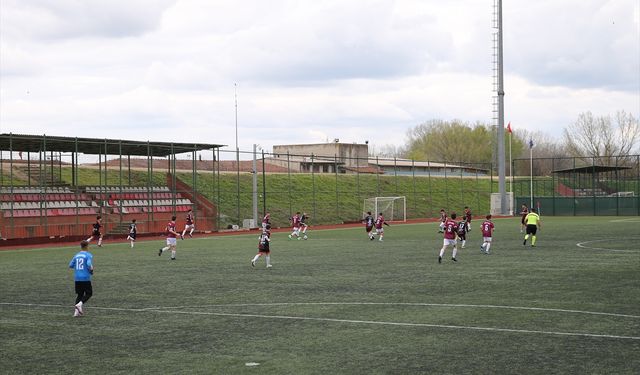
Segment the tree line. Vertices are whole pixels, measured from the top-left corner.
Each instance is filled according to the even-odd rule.
[[[533,139],[536,157],[553,158],[574,157],[582,160],[589,165],[593,163],[600,165],[612,165],[625,161],[627,156],[640,154],[640,123],[633,115],[624,111],[618,111],[613,115],[597,116],[590,112],[580,113],[576,120],[563,129],[563,137],[557,138],[540,131],[531,131],[524,129],[514,129],[510,136],[505,129],[505,142],[506,158],[509,159],[509,142],[513,159],[529,158],[529,141]],[[427,121],[408,130],[406,143],[401,146],[387,145],[377,148],[372,146],[370,153],[376,156],[404,158],[408,159],[465,163],[489,163],[496,164],[496,148],[497,131],[494,125],[479,122],[473,123],[457,120],[450,121],[434,119]]]

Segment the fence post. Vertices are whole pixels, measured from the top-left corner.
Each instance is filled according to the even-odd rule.
[[[334,154],[334,163],[335,181],[336,201],[336,222],[340,221],[339,220],[339,198],[338,179],[337,158],[337,154]]]
[[[288,150],[287,151],[287,163],[288,183],[288,190],[289,210],[289,217],[293,217],[292,210],[292,206],[291,185],[291,177],[290,158],[290,154]]]
[[[316,200],[315,177],[314,155],[312,152],[311,157],[311,168],[312,188],[312,193],[313,211],[313,215],[316,219],[317,221]]]
[[[266,178],[265,163],[265,159],[264,150],[262,150],[262,169],[263,189],[263,215],[266,215],[267,209],[267,203],[266,184]]]
[[[416,215],[416,217],[420,217],[417,213],[417,206],[416,187],[415,168],[415,161],[412,157],[412,179],[413,193],[414,211],[414,215]]]
[[[377,177],[376,195],[376,196],[380,196],[380,173],[376,173]],[[380,166],[379,163],[379,159],[377,155],[376,157],[376,166],[378,170]]]
[[[429,216],[430,218],[433,214],[433,197],[431,179],[431,169],[430,162],[428,159],[427,163],[428,181],[429,201],[429,208],[430,206]]]

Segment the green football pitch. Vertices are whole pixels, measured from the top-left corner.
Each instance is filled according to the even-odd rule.
[[[93,281],[94,296],[85,306],[85,317],[73,318],[74,293],[72,272],[67,264],[79,247],[29,249],[0,251],[0,369],[3,374],[89,373],[220,374],[408,374],[416,373],[547,374],[640,374],[640,217],[545,217],[536,247],[523,246],[518,218],[497,219],[491,256],[480,253],[480,220],[475,220],[466,248],[459,251],[458,262],[452,262],[450,249],[440,265],[436,259],[443,240],[435,223],[386,226],[384,242],[369,241],[362,227],[317,231],[310,227],[308,241],[287,240],[287,233],[274,233],[271,246],[273,267],[266,270],[263,257],[253,269],[249,262],[256,252],[258,233],[178,240],[178,259],[170,262],[168,254],[156,255],[164,240],[160,238],[138,242],[133,250],[125,240],[91,248],[96,269]]]

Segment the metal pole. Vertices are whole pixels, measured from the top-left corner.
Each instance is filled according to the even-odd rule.
[[[334,154],[334,165],[335,179],[336,199],[336,221],[338,221],[340,216],[339,215],[339,198],[338,179],[337,158],[337,154]]]
[[[266,178],[265,165],[265,161],[264,150],[262,150],[262,169],[263,189],[263,215],[266,215],[267,209],[267,204],[266,185]]]
[[[237,215],[238,225],[241,226],[240,209],[240,176],[239,157],[238,134],[238,112],[237,89],[237,83],[234,84],[235,88],[234,92],[235,102],[235,135],[236,157],[237,181]]]
[[[534,196],[533,189],[533,166],[532,151],[531,142],[530,144],[530,209],[534,208],[533,203],[533,194]]]
[[[315,170],[314,161],[314,155],[312,152],[311,157],[311,167],[312,187],[312,192],[313,212],[313,216],[317,221],[316,203],[316,199],[315,178],[315,173],[314,168]]]
[[[500,211],[502,215],[506,214],[507,202],[505,178],[505,162],[504,127],[504,84],[503,61],[503,39],[502,6],[502,0],[497,0],[498,10],[497,9],[498,43],[498,58],[497,62],[498,66],[498,124],[497,133],[498,155],[499,190],[501,198],[501,207]]]
[[[257,175],[257,159],[256,161],[257,155],[257,144],[253,144],[253,160],[252,164],[253,190],[253,215],[254,225],[258,226],[257,225],[258,219],[258,208]]]
[[[292,203],[291,186],[292,186],[291,179],[290,157],[290,154],[288,150],[287,153],[287,165],[288,185],[288,191],[289,211],[289,217],[292,217],[293,215]]]

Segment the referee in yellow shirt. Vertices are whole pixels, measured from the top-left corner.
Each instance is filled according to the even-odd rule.
[[[526,234],[524,238],[523,245],[526,245],[528,239],[531,235],[531,246],[535,248],[536,239],[536,235],[538,228],[542,230],[542,223],[540,217],[537,212],[536,208],[532,208],[530,213],[527,214],[524,220],[526,224]]]

